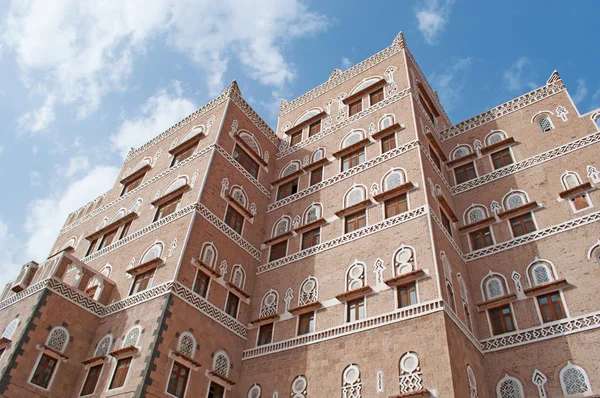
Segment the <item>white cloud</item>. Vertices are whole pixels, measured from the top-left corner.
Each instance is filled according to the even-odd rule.
[[[577,80],[577,86],[576,91],[572,98],[575,103],[579,103],[584,100],[588,93],[588,89],[586,85],[585,79],[581,78]]]
[[[31,170],[33,171],[30,171],[30,184],[32,187],[36,187],[40,185],[41,183],[41,175],[39,172],[35,171]]]
[[[503,76],[506,84],[506,88],[510,91],[522,91],[525,89],[532,90],[538,87],[533,80],[535,73],[531,60],[526,57],[521,57],[504,72]]]
[[[7,224],[0,218],[0,291],[2,291],[6,283],[10,280],[16,277],[20,269],[20,265],[17,258],[23,249],[23,243],[13,234],[9,232]]]
[[[149,98],[141,108],[138,116],[134,118],[126,120],[122,123],[117,133],[109,137],[112,144],[122,155],[126,155],[131,147],[137,148],[191,113],[197,108],[192,101],[186,98],[182,97],[182,91],[177,81],[174,85],[174,94],[164,89],[159,90],[155,95]]]
[[[592,99],[592,103],[593,107],[595,106],[599,106],[600,104],[600,88],[593,94]]]
[[[344,56],[341,61],[342,65],[343,68],[346,69],[352,66],[352,61],[348,58]]]
[[[70,213],[112,188],[120,169],[112,166],[98,166],[89,171],[85,176],[71,183],[63,190],[54,192],[46,197],[32,201],[29,205],[29,214],[25,223],[25,230],[29,236],[25,245],[24,255],[29,259],[39,261],[45,259],[50,252],[59,232]]]
[[[429,77],[429,81],[433,89],[437,91],[441,101],[446,110],[451,110],[459,104],[462,99],[462,90],[467,79],[472,61],[471,57],[454,59],[452,63],[443,71],[438,73],[434,73]]]
[[[22,72],[22,78],[29,90],[44,98],[44,104],[38,111],[25,113],[20,121],[32,131],[41,131],[51,123],[54,117],[54,107],[59,104],[74,105],[78,118],[84,118],[97,109],[104,95],[111,91],[125,89],[136,56],[143,55],[153,39],[165,40],[170,48],[186,55],[206,73],[204,77],[211,95],[216,95],[224,88],[223,77],[231,57],[237,58],[249,76],[264,85],[280,86],[295,78],[294,65],[285,59],[282,49],[289,40],[323,30],[328,23],[324,17],[308,10],[301,0],[290,0],[285,2],[224,0],[218,2],[187,0],[155,0],[149,3],[143,0],[105,2],[100,1],[59,0],[50,2],[43,0],[18,1],[14,0],[7,17],[0,29],[0,43],[5,44],[5,52],[14,52]],[[48,46],[48,38],[52,38],[52,45]]]
[[[438,35],[445,27],[448,22],[450,14],[450,8],[454,1],[455,0],[447,0],[443,1],[433,0],[425,0],[416,10],[416,15],[418,22],[418,28],[424,36],[426,43],[432,45],[436,43],[436,39]]]
[[[87,158],[82,156],[77,156],[70,159],[69,164],[64,171],[64,175],[69,178],[70,178],[79,173],[85,171],[89,168],[89,162]]]

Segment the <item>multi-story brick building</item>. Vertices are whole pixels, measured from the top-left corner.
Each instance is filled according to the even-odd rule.
[[[70,215],[47,261],[25,265],[18,277],[5,288],[0,301],[0,393],[6,397],[294,397],[564,397],[592,396],[600,391],[600,304],[595,295],[600,273],[600,195],[594,185],[600,183],[599,133],[596,121],[600,112],[580,115],[556,71],[542,87],[453,126],[399,34],[391,46],[346,71],[335,70],[327,81],[291,102],[282,101],[277,134],[245,103],[235,82],[222,95],[128,155],[113,189]]]

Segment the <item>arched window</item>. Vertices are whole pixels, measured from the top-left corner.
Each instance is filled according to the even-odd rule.
[[[527,269],[529,281],[531,286],[535,286],[547,283],[556,280],[552,271],[552,265],[548,262],[544,260],[537,260],[527,266],[529,267]]]
[[[472,153],[472,149],[467,145],[459,145],[453,150],[451,154],[451,158],[454,160],[462,158]]]
[[[485,141],[486,146],[490,146],[500,142],[506,139],[506,133],[503,131],[492,131],[486,136]]]
[[[94,206],[94,202],[90,202],[86,207],[85,213],[83,214],[87,215],[88,214],[93,210]]]
[[[462,301],[468,302],[468,294],[467,290],[466,285],[462,276],[461,273],[457,273],[457,278],[459,283],[459,287],[462,299],[464,300]]]
[[[599,130],[600,128],[600,112],[595,112],[597,113],[592,114],[590,118],[596,125]]]
[[[292,174],[297,171],[301,169],[301,165],[300,161],[296,160],[292,160],[294,161],[291,161],[284,167],[280,173],[280,178],[282,178]]]
[[[569,361],[567,365],[560,371],[560,379],[561,387],[565,397],[577,396],[578,398],[582,394],[591,393],[591,386],[587,374],[583,368],[573,364]]]
[[[62,248],[63,250],[69,247],[71,247],[76,248],[77,244],[77,238],[74,236],[73,236],[64,244]]]
[[[238,287],[243,290],[245,282],[246,277],[245,272],[241,266],[241,265],[237,264],[233,266],[231,277],[231,283],[232,283]]]
[[[475,223],[484,220],[487,216],[488,212],[486,207],[482,205],[473,205],[465,211],[464,218],[464,224],[470,224]]]
[[[201,257],[201,261],[205,264],[214,269],[216,265],[218,256],[217,255],[217,251],[215,246],[211,243],[205,243],[202,248]]]
[[[195,353],[196,347],[196,341],[194,337],[191,333],[187,332],[183,332],[180,336],[178,340],[177,351],[188,357],[193,359]]]
[[[551,131],[554,127],[550,117],[551,112],[541,112],[541,113],[537,115],[533,118],[534,122],[538,125],[542,132],[546,132]]]
[[[308,385],[306,377],[303,375],[298,375],[293,381],[291,385],[291,398],[307,398],[307,389]]]
[[[415,262],[414,249],[410,247],[406,246],[401,246],[394,255],[393,264],[394,262],[394,275],[397,276],[409,273],[415,270]]]
[[[188,184],[188,180],[187,176],[180,176],[172,182],[164,192],[163,195],[164,196]]]
[[[227,377],[230,367],[230,363],[229,359],[227,355],[224,351],[220,351],[215,354],[213,361],[213,371],[222,376]]]
[[[422,373],[420,367],[420,360],[416,353],[412,352],[406,352],[401,358],[399,362],[399,374],[400,394],[417,392],[423,389]]]
[[[63,353],[69,341],[69,334],[66,328],[62,327],[54,327],[49,334],[46,343],[47,346],[57,351]]]
[[[389,127],[394,124],[394,115],[389,114],[382,117],[379,121],[379,129],[380,131],[385,129]]]
[[[135,166],[131,172],[130,175],[136,172],[146,166],[152,164],[152,158],[148,157],[146,157]]]
[[[383,179],[382,185],[386,191],[393,189],[402,185],[406,182],[405,174],[404,170],[400,169],[394,169],[386,174]]]
[[[318,203],[313,203],[306,209],[303,216],[304,224],[308,224],[317,220],[321,218],[322,216],[322,205]]]
[[[362,383],[361,378],[360,371],[359,367],[355,364],[351,364],[345,368],[342,377],[342,398],[362,398]]]
[[[346,274],[346,291],[352,291],[361,288],[366,285],[366,267],[364,263],[356,262],[350,266]]]
[[[294,124],[294,126],[296,126],[313,117],[317,115],[323,111],[319,108],[315,108],[307,111],[298,118]]]
[[[125,208],[122,208],[114,214],[110,221],[110,223],[116,222],[117,221],[124,217],[126,215],[127,211]]]
[[[160,257],[162,253],[164,246],[165,245],[161,242],[157,242],[154,244],[148,249],[146,251],[140,260],[140,264],[144,264],[149,262]]]
[[[194,126],[188,133],[181,141],[182,144],[184,142],[203,133],[204,131],[204,127],[200,125],[198,126]]]
[[[600,266],[600,240],[588,250],[588,259],[594,259]]]
[[[366,187],[358,185],[360,186],[355,186],[348,191],[345,196],[344,200],[345,208],[350,207],[359,203],[366,199]]]
[[[102,205],[105,195],[104,195],[100,196],[100,197],[96,199],[96,202],[95,209],[97,209]]]
[[[262,151],[260,145],[254,136],[249,133],[245,131],[240,131],[239,134],[240,139],[241,139],[260,157],[262,157]]]
[[[578,173],[571,171],[566,171],[561,177],[561,181],[565,190],[568,190],[576,187],[582,184],[582,181]]]
[[[349,95],[349,96],[360,91],[365,89],[377,83],[382,80],[382,78],[377,76],[378,77],[371,77],[363,79],[359,84],[352,89]]]
[[[128,347],[137,347],[139,340],[139,339],[141,332],[141,327],[138,325],[130,329],[123,340],[123,348]]]
[[[291,218],[288,216],[282,216],[275,224],[273,227],[272,232],[272,237],[276,237],[282,235],[286,233],[290,230],[291,222]]]
[[[108,334],[106,336],[101,339],[96,348],[94,355],[96,357],[102,356],[106,356],[110,351],[112,344],[113,338],[112,340],[112,335]]]
[[[276,315],[278,311],[278,305],[279,297],[277,291],[273,290],[269,290],[263,297],[261,302],[260,315],[261,318]]]
[[[235,185],[231,187],[230,192],[230,196],[238,203],[245,208],[247,207],[248,199],[247,195],[242,187],[238,186],[239,185]]]
[[[485,289],[484,300],[490,300],[495,298],[504,296],[507,292],[504,280],[499,276],[495,274],[489,274],[489,276],[485,278],[483,284]]]
[[[441,252],[440,253],[440,257],[442,264],[444,275],[446,279],[451,281],[452,279],[452,268],[450,263],[447,257],[443,251]]]
[[[468,382],[470,395],[470,398],[478,398],[477,384],[476,380],[475,375],[470,365],[467,365],[466,371],[467,373]]]
[[[324,148],[318,148],[318,149],[314,151],[311,158],[312,162],[316,162],[324,158],[326,153]]]
[[[2,335],[2,338],[5,338],[11,340],[14,333],[19,324],[19,323],[18,319],[14,319],[14,320],[10,322],[8,326],[5,329]]]
[[[496,389],[497,394],[497,398],[525,398],[522,385],[518,379],[505,375],[498,383]]]
[[[347,148],[348,147],[364,139],[365,137],[364,131],[360,130],[354,130],[345,136],[343,140],[342,139],[341,149]]]
[[[504,196],[503,201],[504,210],[508,210],[512,209],[517,208],[524,205],[529,202],[528,195],[523,191],[512,191],[512,190]]]
[[[300,306],[306,305],[318,301],[318,280],[314,277],[310,276],[304,280],[299,289],[298,304]]]
[[[255,384],[249,389],[247,397],[250,398],[260,398],[262,393],[262,390],[260,385],[259,384]]]

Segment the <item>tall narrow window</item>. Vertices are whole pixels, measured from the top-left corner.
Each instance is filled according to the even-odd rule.
[[[415,282],[410,284],[397,287],[398,293],[398,308],[400,308],[416,304],[417,303],[416,286]]]
[[[396,143],[395,136],[396,135],[392,134],[381,139],[382,150],[382,154],[396,148]]]
[[[140,186],[142,183],[145,173],[130,181],[125,184],[124,185],[120,196],[124,196],[124,195]]]
[[[526,213],[526,214],[512,218],[510,219],[510,223],[511,227],[514,237],[516,237],[530,233],[536,230],[531,213]]]
[[[101,364],[90,368],[87,375],[80,395],[83,396],[95,393],[95,391],[99,378],[103,365]]]
[[[172,395],[179,398],[183,398],[185,394],[186,387],[189,375],[189,368],[182,365],[174,361],[168,384],[167,392]]]
[[[109,389],[113,389],[117,388],[122,387],[125,383],[132,359],[131,356],[127,358],[123,358],[118,360],[115,371],[110,384]]]
[[[232,207],[228,205],[227,211],[225,217],[225,223],[235,231],[239,234],[241,234],[243,229],[244,217]]]
[[[316,184],[321,182],[323,178],[323,167],[319,167],[311,171],[310,178],[310,186],[316,185]]]
[[[299,316],[298,327],[298,336],[302,335],[315,332],[315,312],[310,312],[308,313],[302,314]]]
[[[117,233],[117,228],[113,230],[108,232],[101,238],[100,243],[97,250],[100,250],[108,246],[113,243],[113,241]]]
[[[354,116],[352,115],[359,113],[361,110],[362,112],[362,98],[350,104],[349,105],[349,116]]]
[[[452,232],[451,223],[445,212],[440,209],[440,212],[442,224],[448,233],[452,236]]]
[[[298,192],[298,180],[297,178],[287,183],[283,184],[278,187],[277,197],[277,201],[285,198]]]
[[[372,106],[384,100],[384,93],[383,88],[381,88],[371,93],[369,97],[370,97],[370,105]]]
[[[127,221],[122,228],[121,232],[119,236],[119,240],[122,239],[127,236],[131,226],[132,222],[133,221]]]
[[[131,291],[130,295],[138,293],[147,289],[151,284],[155,273],[155,269],[153,269],[137,275],[136,274],[134,281]]]
[[[290,146],[296,145],[302,141],[302,130],[298,132],[291,135],[290,140]]]
[[[287,246],[288,242],[289,241],[285,240],[283,241],[272,245],[270,251],[269,261],[273,261],[277,260],[286,256],[287,252]]]
[[[562,319],[566,317],[559,292],[555,292],[536,297],[539,305],[540,311],[542,316],[543,322],[550,322]]]
[[[440,171],[442,169],[441,166],[441,162],[439,157],[435,151],[430,145],[429,148],[429,153],[434,163]]]
[[[364,299],[362,296],[361,298],[350,301],[347,304],[347,322],[351,322],[363,319],[365,318],[365,304]]]
[[[199,270],[198,269],[196,276],[193,288],[193,291],[201,296],[201,297],[206,298],[210,281],[210,277],[203,272]]]
[[[223,398],[224,396],[225,391],[224,387],[213,382],[210,383],[208,398]]]
[[[358,229],[366,226],[366,213],[364,210],[357,213],[352,214],[345,217],[345,233],[353,232]]]
[[[157,221],[169,215],[174,213],[178,210],[181,203],[182,197],[184,195],[180,195],[158,206],[158,208],[155,216],[154,221]]]
[[[97,239],[95,239],[91,241],[86,252],[85,257],[89,256],[92,252],[97,242]]]
[[[515,329],[511,309],[509,305],[504,306],[488,310],[492,326],[492,331],[494,335],[497,335],[514,331]]]
[[[385,219],[393,217],[408,210],[406,194],[404,194],[385,201]]]
[[[178,152],[173,155],[173,160],[172,158],[171,167],[172,167],[176,166],[183,161],[193,155],[196,145],[193,145],[186,148],[184,148]]]
[[[321,227],[316,228],[306,232],[302,235],[302,250],[304,250],[317,245],[320,244]]]
[[[50,380],[51,380],[57,364],[57,360],[45,354],[43,354],[40,359],[37,366],[31,379],[31,383],[46,389],[48,388]]]
[[[493,244],[493,241],[490,229],[488,226],[479,230],[469,233],[471,245],[472,250],[478,250],[484,248]]]
[[[308,136],[311,137],[315,135],[321,131],[321,121],[319,121],[314,123],[309,126],[309,132]]]
[[[239,298],[234,294],[230,292],[229,292],[226,304],[225,311],[228,315],[234,318],[238,317],[237,316],[238,309],[239,305]]]
[[[514,163],[510,150],[507,148],[500,151],[493,153],[491,156],[494,169],[498,169]]]
[[[360,150],[345,156],[342,159],[342,171],[345,171],[351,168],[363,163],[365,160],[365,153],[364,148],[361,148]]]
[[[435,123],[435,118],[439,116],[439,113],[430,98],[422,84],[418,83],[417,85],[418,89],[419,99],[425,110],[428,116],[433,123]]]
[[[459,184],[468,181],[477,177],[475,170],[474,162],[469,162],[465,164],[454,168],[454,172],[455,176],[456,184]]]
[[[259,171],[259,167],[258,163],[253,160],[251,156],[250,156],[241,148],[236,144],[234,148],[233,155],[234,159],[247,171],[255,178],[258,178]]]
[[[258,346],[269,344],[272,342],[273,332],[273,323],[269,323],[267,324],[261,325],[259,329]]]

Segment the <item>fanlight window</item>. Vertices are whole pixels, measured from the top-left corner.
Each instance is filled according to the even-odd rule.
[[[469,364],[468,366],[467,364],[467,373],[469,389],[470,394],[470,398],[478,398],[477,384],[475,376],[473,371]]]
[[[508,210],[520,207],[527,203],[528,201],[527,195],[524,192],[518,191],[507,194],[503,201],[505,210]]]
[[[121,209],[116,213],[115,214],[110,221],[110,223],[112,223],[119,220],[124,217],[127,211],[125,208]]]
[[[365,200],[366,192],[365,188],[361,186],[356,186],[348,191],[345,198],[345,208],[350,207],[359,203]]]
[[[315,116],[321,112],[319,109],[313,109],[306,112],[295,122],[294,126],[298,125],[303,122]]]
[[[323,148],[319,148],[313,152],[312,157],[312,162],[315,162],[320,160],[324,158],[325,156],[325,149]]]
[[[379,122],[379,129],[382,130],[383,130],[391,126],[394,122],[394,116],[392,115],[385,115]]]
[[[186,176],[180,176],[174,181],[168,187],[163,194],[163,196],[164,196],[186,185],[188,180]]]
[[[239,136],[257,155],[261,156],[261,151],[260,146],[258,142],[255,138],[255,137],[250,134],[246,132],[241,132],[240,131]]]
[[[291,397],[294,398],[306,398],[307,390],[308,385],[306,377],[302,375],[300,375],[295,378],[292,383],[291,388]]]
[[[224,352],[221,351],[215,355],[213,362],[213,371],[222,376],[227,377],[229,372],[230,364],[229,360],[227,356]]]
[[[498,382],[496,390],[497,390],[497,398],[523,398],[525,397],[522,386],[519,380],[510,376],[506,376]]]
[[[13,319],[15,320],[11,321],[4,331],[2,335],[2,338],[11,339],[19,323],[18,319]]]
[[[245,273],[241,266],[239,264],[234,266],[232,273],[231,280],[232,283],[241,289],[243,289],[245,282]]]
[[[599,243],[597,243],[590,248],[588,252],[588,259],[595,259],[598,264],[600,265],[600,241],[597,242]]]
[[[485,282],[485,287],[487,298],[488,300],[505,295],[504,282],[497,276],[493,276],[488,278]]]
[[[454,149],[452,153],[452,159],[459,159],[464,157],[470,154],[471,153],[471,149],[467,146],[465,144]]]
[[[109,353],[112,343],[112,337],[109,333],[99,342],[94,354],[95,357],[101,356],[105,356]]]
[[[580,176],[576,173],[571,171],[564,173],[561,178],[562,183],[565,189],[566,190],[574,188],[582,184]]]
[[[342,398],[362,398],[362,383],[361,379],[360,370],[358,366],[354,364],[351,364],[344,370],[342,380]]]
[[[458,279],[461,296],[464,301],[468,301],[468,295],[466,285],[462,276],[460,273],[457,273],[457,279]]]
[[[131,174],[132,174],[146,166],[152,164],[152,158],[148,157],[145,158],[137,164],[131,172]]]
[[[161,255],[163,250],[163,245],[161,242],[157,242],[147,250],[140,260],[140,264],[148,263],[149,262],[155,259],[160,258]]]
[[[554,277],[551,270],[550,266],[545,262],[536,262],[530,266],[530,271],[531,282],[533,286],[535,286],[550,282],[554,280]]]
[[[318,282],[316,278],[311,276],[304,280],[300,287],[299,294],[298,303],[299,307],[305,305],[318,301]]]
[[[485,219],[487,215],[486,209],[481,206],[476,206],[467,211],[465,219],[466,224],[470,224],[475,223]]]
[[[304,224],[308,224],[317,220],[321,218],[322,216],[322,209],[320,204],[313,204],[309,206],[305,212],[304,217]]]
[[[202,250],[202,257],[201,255],[202,262],[212,268],[214,268],[216,264],[217,260],[217,252],[215,246],[211,243],[205,243]]]
[[[395,170],[390,172],[385,176],[384,180],[384,184],[385,190],[390,190],[400,186],[404,184],[405,183],[405,179],[404,172],[401,170]]]
[[[291,219],[287,216],[283,216],[275,225],[272,232],[272,237],[276,237],[284,234],[288,232],[290,228],[291,223]]]
[[[46,345],[51,348],[59,352],[63,353],[69,341],[69,335],[66,329],[62,327],[54,327],[51,331],[47,339]]]
[[[136,326],[129,331],[123,341],[123,347],[137,346],[141,332],[141,328],[138,326]]]
[[[413,352],[408,352],[402,356],[399,363],[400,373],[399,381],[401,394],[405,394],[417,392],[423,390],[423,383],[419,357]]]
[[[490,146],[500,142],[504,140],[506,137],[504,132],[493,132],[489,134],[488,134],[485,140],[486,144],[486,146]]]
[[[346,148],[360,141],[364,138],[364,133],[361,131],[354,131],[350,133],[344,138],[344,139],[342,143],[341,148],[342,149]]]
[[[198,135],[203,133],[204,129],[203,126],[195,126],[181,141],[182,143]]]
[[[72,247],[74,248],[76,247],[77,239],[76,237],[72,237],[63,245],[62,249],[64,249],[68,247]]]
[[[265,317],[269,316],[276,315],[278,310],[278,294],[275,290],[271,290],[266,293],[261,302],[260,317]]]
[[[196,343],[195,339],[192,334],[188,332],[183,332],[179,338],[177,351],[190,358],[193,358],[195,353],[196,347]]]
[[[544,114],[538,115],[535,120],[542,132],[546,132],[551,131],[554,127],[550,118],[550,114],[545,113]]]
[[[129,211],[131,213],[137,213],[140,207],[143,202],[144,201],[140,198],[132,205]]]
[[[347,271],[346,284],[347,291],[351,291],[362,288],[365,284],[366,268],[365,264],[359,262],[355,262]]]
[[[566,397],[575,396],[579,397],[582,394],[591,393],[591,388],[589,379],[584,369],[569,362],[560,372],[560,381],[563,392]]]
[[[441,252],[440,255],[443,270],[445,278],[449,280],[452,280],[452,268],[450,263],[447,257],[444,252]]]
[[[257,384],[255,384],[249,389],[248,394],[248,398],[260,398],[262,393],[261,386]]]
[[[299,161],[291,161],[289,164],[284,167],[280,174],[280,178],[282,178],[292,174],[300,169],[301,166]]]
[[[242,188],[238,186],[235,186],[231,188],[230,193],[231,197],[237,202],[244,207],[248,206],[247,205],[247,196],[243,189],[244,188]]]
[[[402,247],[394,254],[394,272],[396,276],[406,274],[412,272],[415,268],[415,258],[413,249],[409,247]]]
[[[370,77],[372,78],[367,78],[357,85],[350,93],[350,95],[351,95],[373,85],[381,80],[383,80],[379,77]]]

